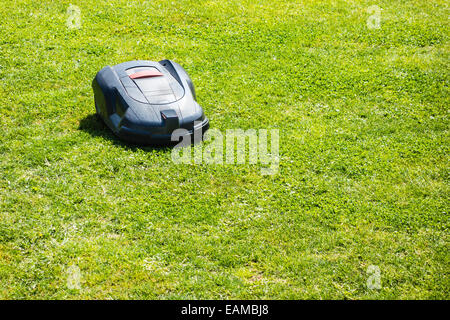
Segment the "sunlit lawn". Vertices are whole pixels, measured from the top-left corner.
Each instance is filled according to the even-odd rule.
[[[248,299],[386,299],[449,298],[449,120],[449,82],[448,1],[280,1],[276,0],[246,1],[19,1],[3,0],[0,10],[0,299],[110,298],[119,299],[231,298]],[[100,68],[135,59],[161,60],[167,58],[178,62],[189,72],[196,87],[198,100],[215,129],[280,129],[280,165],[278,175],[261,175],[261,165],[241,164],[237,165],[173,164],[170,149],[132,146],[120,142],[96,119],[91,82]],[[80,29],[67,27],[69,3],[80,8]],[[380,270],[381,289],[368,289],[371,264]],[[369,28],[373,11],[366,10],[374,4],[381,8],[380,28]]]

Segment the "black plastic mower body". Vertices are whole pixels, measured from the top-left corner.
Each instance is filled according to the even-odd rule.
[[[171,139],[172,132],[178,128],[186,129],[186,134],[191,135],[200,131],[202,133],[208,129],[209,121],[205,116],[203,110],[196,101],[195,89],[190,78],[180,65],[170,60],[164,60],[159,62],[145,61],[133,61],[122,63],[112,67],[108,66],[98,72],[92,83],[95,99],[95,104],[97,113],[111,130],[120,138],[129,142],[139,144],[162,145],[174,143]]]

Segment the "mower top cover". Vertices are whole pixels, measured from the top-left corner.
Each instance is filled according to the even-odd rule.
[[[120,138],[131,143],[157,145],[171,144],[178,141],[171,141],[172,132],[178,128],[186,129],[186,134],[193,135],[194,131],[202,133],[208,129],[209,123],[202,109],[196,101],[195,89],[191,80],[184,69],[178,64],[169,60],[164,60],[159,62],[145,61],[133,61],[122,63],[112,67],[108,66],[99,71],[94,79],[92,84],[94,92],[96,111],[110,129]]]

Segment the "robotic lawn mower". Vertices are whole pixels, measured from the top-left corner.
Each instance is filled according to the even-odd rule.
[[[188,136],[198,132],[202,135],[209,127],[209,121],[205,116],[203,110],[196,101],[194,86],[186,71],[178,64],[170,60],[164,60],[159,62],[145,61],[133,61],[122,63],[112,67],[108,66],[99,71],[92,83],[95,99],[96,112],[109,128],[120,138],[128,142],[139,144],[158,145],[175,144],[179,141],[171,141],[172,132],[177,129],[185,129]]]

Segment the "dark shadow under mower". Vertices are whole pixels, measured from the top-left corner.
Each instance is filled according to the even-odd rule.
[[[172,133],[177,129],[184,129],[184,135],[202,137],[204,132],[209,128],[209,122],[200,106],[196,101],[195,89],[190,78],[184,69],[178,64],[170,60],[163,60],[159,62],[145,61],[133,61],[122,63],[112,67],[108,66],[99,71],[94,79],[92,84],[94,92],[96,111],[99,116],[112,131],[116,135],[121,139],[134,144],[155,145],[174,145],[182,138],[179,137],[172,142]]]

